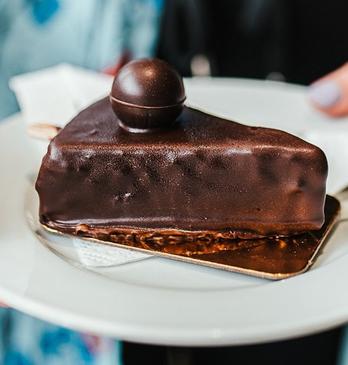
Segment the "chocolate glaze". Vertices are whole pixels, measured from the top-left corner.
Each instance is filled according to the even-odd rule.
[[[173,128],[148,134],[129,134],[120,127],[107,99],[103,99],[83,111],[52,140],[47,153],[43,160],[36,187],[40,197],[40,221],[48,227],[72,233],[82,224],[85,230],[105,229],[104,233],[119,231],[163,233],[167,232],[187,237],[197,233],[204,236],[223,234],[223,238],[246,238],[275,235],[290,235],[304,231],[320,229],[324,221],[325,186],[327,174],[327,163],[324,153],[318,148],[298,138],[279,130],[250,127],[226,120],[186,107]]]

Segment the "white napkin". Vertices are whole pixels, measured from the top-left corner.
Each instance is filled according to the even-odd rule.
[[[119,248],[114,246],[102,245],[98,243],[91,242],[77,238],[73,238],[73,244],[79,257],[80,262],[85,266],[90,267],[108,267],[117,266],[128,263],[143,260],[153,256],[152,255],[128,249]]]
[[[62,64],[53,67],[13,77],[10,82],[11,89],[15,92],[22,114],[23,118],[27,124],[36,123],[49,123],[57,126],[62,127],[76,115],[80,111],[93,102],[107,95],[111,88],[112,78],[111,76],[106,75],[67,64]]]
[[[325,152],[328,162],[329,168],[329,172],[327,184],[327,192],[332,195],[334,195],[348,186],[348,132],[336,131],[333,124],[331,130],[324,131],[309,131],[305,133],[304,138],[311,143],[318,146]]]

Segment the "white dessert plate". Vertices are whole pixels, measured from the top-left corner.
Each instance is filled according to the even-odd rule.
[[[348,274],[348,221],[341,221],[313,268],[309,272],[286,280],[275,282],[156,257],[152,257],[130,263],[93,270],[78,267],[46,247],[34,236],[26,217],[26,207],[35,203],[33,194],[27,194],[31,176],[37,167],[37,153],[29,145],[21,119],[18,115],[0,123],[0,167],[1,171],[0,190],[0,299],[11,306],[42,319],[75,329],[137,342],[170,345],[208,346],[257,343],[294,337],[327,329],[345,323],[348,319],[348,292],[346,288],[346,278]],[[299,135],[307,128],[332,128],[332,122],[312,111],[307,105],[303,87],[262,81],[193,79],[187,82],[187,91],[190,103],[220,115],[229,117],[249,124],[270,126],[284,129]]]

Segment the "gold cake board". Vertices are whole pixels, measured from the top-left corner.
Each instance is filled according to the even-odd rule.
[[[238,240],[224,244],[220,242],[212,249],[210,253],[191,253],[187,254],[183,251],[178,250],[181,253],[166,252],[152,247],[146,248],[127,245],[123,243],[119,243],[87,237],[78,236],[79,238],[100,243],[135,250],[160,256],[165,258],[172,259],[199,265],[207,266],[211,268],[220,269],[272,280],[278,280],[288,278],[302,273],[308,270],[313,264],[334,228],[339,217],[340,209],[340,202],[335,198],[327,195],[325,206],[325,222],[323,226],[320,230],[307,232],[302,234],[290,237],[274,238],[265,238],[242,240]],[[62,234],[60,231],[41,225],[47,230],[56,234]]]

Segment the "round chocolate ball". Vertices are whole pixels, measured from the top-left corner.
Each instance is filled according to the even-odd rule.
[[[110,99],[113,109],[120,121],[120,125],[129,131],[139,132],[140,131],[146,131],[158,128],[166,128],[172,125],[182,111],[184,102],[186,98],[183,82],[181,76],[170,65],[163,61],[158,59],[141,59],[132,61],[125,65],[116,76],[113,83]]]

